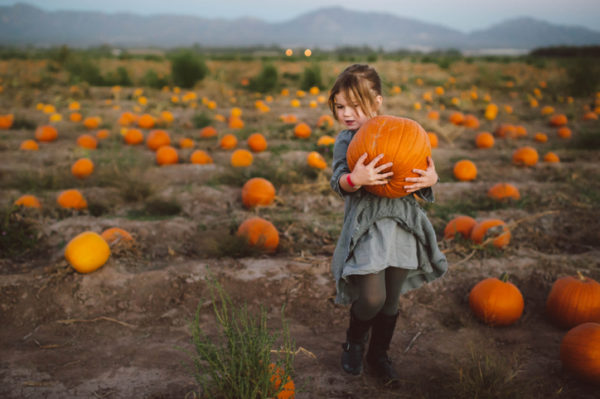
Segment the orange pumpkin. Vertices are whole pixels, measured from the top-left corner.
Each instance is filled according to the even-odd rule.
[[[193,140],[189,138],[181,138],[179,141],[179,146],[181,149],[188,148],[193,148],[195,144]]]
[[[497,115],[498,111],[498,106],[495,104],[491,103],[486,106],[484,117],[486,117],[484,118],[491,121],[495,119]]]
[[[544,143],[548,141],[548,138],[546,134],[544,133],[539,132],[534,135],[534,140],[537,142]]]
[[[251,152],[247,150],[243,149],[238,149],[232,153],[230,160],[230,164],[234,167],[247,167],[251,165],[253,161],[253,156]]]
[[[427,132],[427,133],[430,143],[431,148],[437,148],[439,142],[437,134],[433,132]]]
[[[578,272],[578,277],[568,276],[557,279],[554,283],[548,296],[546,303],[546,312],[550,319],[557,325],[563,328],[571,328],[585,322],[593,322],[600,323],[600,283]]]
[[[64,253],[65,257],[74,269],[81,273],[89,273],[96,270],[105,264],[110,255],[110,248],[106,241],[97,233],[90,231],[86,231],[71,239],[67,245]]]
[[[493,326],[507,326],[513,324],[518,321],[522,314],[524,309],[524,300],[520,291],[515,285],[508,281],[508,276],[505,272],[500,279],[496,278],[487,278],[477,283],[470,292],[469,297],[469,306],[475,316],[486,324]]]
[[[557,135],[561,138],[566,139],[571,138],[572,134],[572,133],[571,129],[565,126],[561,127],[557,130]]]
[[[538,161],[539,155],[536,149],[532,147],[527,146],[518,148],[513,152],[512,157],[513,163],[520,166],[531,166],[535,165]]]
[[[588,322],[579,325],[568,331],[561,341],[560,348],[560,357],[563,367],[579,379],[596,385],[600,385],[600,323]]]
[[[58,138],[58,134],[57,129],[50,125],[42,125],[37,128],[35,132],[35,137],[37,141],[44,142],[50,142],[55,140]]]
[[[92,116],[94,117],[88,117],[83,120],[83,124],[88,130],[97,129],[101,122],[101,118],[97,116]]]
[[[108,138],[110,134],[108,129],[101,129],[96,132],[96,138],[102,140]]]
[[[93,173],[94,169],[94,164],[90,159],[86,158],[81,158],[74,163],[71,168],[71,173],[76,177],[80,179],[85,178]]]
[[[510,124],[501,124],[495,129],[494,133],[497,137],[502,138],[511,137],[515,137],[516,135],[516,129],[514,125]]]
[[[101,237],[111,246],[119,245],[128,246],[132,244],[134,240],[130,233],[125,230],[118,227],[113,227],[105,230],[101,233]]]
[[[31,151],[36,151],[40,148],[35,140],[28,139],[21,142],[20,146],[20,150]]]
[[[515,138],[518,138],[527,136],[527,129],[522,125],[516,125],[515,128]]]
[[[242,202],[246,208],[252,208],[256,206],[267,206],[271,204],[275,197],[275,189],[271,182],[266,179],[257,177],[249,180],[242,186]]]
[[[472,161],[468,160],[461,160],[456,162],[453,169],[453,173],[456,179],[463,181],[470,181],[475,179],[477,175],[477,167]]]
[[[310,137],[312,130],[308,124],[301,122],[303,123],[298,123],[294,128],[294,135],[299,138],[303,138],[304,139]]]
[[[279,242],[279,233],[272,223],[260,217],[253,217],[244,221],[239,227],[236,235],[244,237],[250,246],[269,252],[273,252],[277,249]]]
[[[91,135],[87,134],[81,134],[77,139],[77,145],[80,147],[88,149],[96,149],[97,147],[97,142],[96,138]]]
[[[144,137],[142,132],[138,129],[134,128],[131,128],[126,130],[124,137],[124,141],[129,145],[135,145],[140,144],[144,141]]]
[[[74,112],[69,115],[69,117],[70,121],[75,122],[80,122],[83,118],[82,114],[78,112]]]
[[[563,126],[567,124],[568,122],[566,115],[562,114],[554,114],[550,119],[550,125],[555,126]]]
[[[138,120],[138,116],[132,113],[132,112],[127,111],[122,113],[118,120],[119,125],[123,126],[124,127],[128,127],[132,124],[136,122]]]
[[[497,183],[489,189],[487,193],[488,197],[492,198],[496,200],[501,200],[512,199],[516,200],[520,199],[520,193],[517,187],[509,183]]]
[[[583,120],[585,121],[598,120],[598,116],[595,112],[591,111],[587,112],[583,115]]]
[[[383,154],[383,158],[377,164],[381,165],[393,161],[393,166],[387,170],[394,173],[389,182],[383,185],[364,186],[365,189],[375,195],[392,198],[403,197],[409,194],[403,189],[406,184],[405,178],[419,176],[411,170],[416,169],[426,170],[427,166],[427,157],[432,155],[429,139],[425,130],[416,122],[410,119],[392,116],[375,116],[364,123],[356,133],[348,146],[347,159],[349,167],[352,171],[357,161],[363,154],[367,152],[367,157],[364,163],[367,164],[379,154]]]
[[[544,162],[551,163],[559,163],[560,161],[560,159],[556,153],[552,152],[549,152],[545,154],[543,158]]]
[[[169,134],[164,130],[158,129],[150,131],[146,139],[146,143],[147,147],[153,151],[157,151],[160,147],[171,144],[171,140]]]
[[[455,125],[461,125],[463,122],[465,117],[463,113],[459,112],[454,112],[450,114],[449,119],[450,122]]]
[[[212,164],[213,160],[207,152],[203,150],[196,150],[191,154],[190,158],[190,162],[194,164]]]
[[[254,133],[249,136],[247,140],[248,147],[254,152],[261,152],[267,149],[267,141],[264,136],[260,133]]]
[[[436,120],[436,121],[439,120],[440,116],[439,112],[434,110],[432,110],[428,112],[427,116],[429,119]]]
[[[488,236],[491,235],[495,237],[492,242],[495,247],[500,249],[505,247],[510,243],[511,234],[505,222],[501,220],[491,218],[493,219],[486,219],[478,222],[473,228],[470,235],[471,240],[478,244],[481,244],[488,239]]]
[[[321,154],[315,151],[311,151],[307,156],[307,162],[309,166],[313,168],[322,170],[326,168],[327,164],[325,160]]]
[[[78,209],[78,210],[87,208],[87,202],[79,190],[75,189],[69,189],[61,192],[57,198],[57,202],[62,208],[71,209]]]
[[[41,208],[41,204],[37,197],[36,197],[32,195],[23,195],[16,200],[14,201],[14,205],[26,207],[31,208]]]
[[[238,116],[230,116],[228,123],[229,128],[234,129],[239,129],[243,128],[245,124],[244,123],[242,119]]]
[[[152,129],[155,125],[156,121],[154,117],[152,115],[148,114],[143,114],[137,119],[137,123],[140,128],[145,129]]]
[[[492,134],[488,132],[481,132],[477,134],[475,141],[476,147],[484,149],[485,148],[492,148],[494,145],[495,140]]]
[[[331,115],[326,114],[320,116],[317,121],[316,126],[320,128],[332,128],[334,124],[334,120]]]
[[[173,146],[166,145],[159,148],[156,152],[156,160],[157,164],[162,166],[174,164],[178,164],[178,155],[177,151]]]
[[[227,150],[235,148],[237,145],[237,141],[238,141],[235,135],[231,134],[225,134],[220,141],[220,147],[223,149]]]
[[[213,137],[217,135],[217,131],[214,127],[210,126],[206,126],[199,131],[199,134],[201,138],[209,138]]]
[[[0,130],[6,130],[10,129],[14,121],[14,115],[12,114],[8,114],[4,115],[0,115]]]
[[[475,129],[479,128],[480,124],[479,120],[478,119],[475,115],[470,114],[466,114],[463,119],[464,120],[460,123],[464,126],[468,128]]]
[[[473,228],[476,224],[476,220],[469,216],[461,215],[454,218],[448,222],[444,230],[444,239],[450,239],[454,238],[457,234],[461,234],[465,238],[469,238]]]

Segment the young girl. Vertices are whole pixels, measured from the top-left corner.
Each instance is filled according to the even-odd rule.
[[[366,153],[357,161],[354,170],[350,171],[346,158],[347,148],[356,131],[370,118],[376,115],[383,101],[380,77],[371,66],[355,64],[345,69],[338,77],[331,90],[328,103],[335,118],[346,127],[336,138],[333,155],[331,186],[345,201],[344,224],[332,259],[332,271],[336,281],[337,294],[335,303],[350,304],[350,319],[342,354],[342,367],[348,374],[361,374],[364,349],[371,329],[371,337],[366,359],[373,372],[387,384],[397,384],[399,376],[387,355],[397,320],[399,296],[405,292],[418,287],[443,275],[447,269],[447,260],[438,248],[434,230],[425,213],[412,195],[399,198],[378,197],[360,188],[364,186],[386,184],[392,173],[388,171],[392,163],[377,165],[384,154],[379,155],[365,165]],[[407,178],[406,192],[414,193],[431,203],[434,199],[431,187],[439,180],[432,160],[429,156],[427,170],[414,169],[419,177]]]

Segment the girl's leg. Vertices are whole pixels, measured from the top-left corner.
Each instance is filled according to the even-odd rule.
[[[363,356],[373,318],[375,317],[385,302],[385,270],[377,274],[362,275],[352,276],[353,283],[357,285],[359,289],[359,297],[352,305],[350,309],[350,322],[346,334],[346,342],[342,345],[343,349],[341,361],[343,369],[350,374],[358,375],[362,372],[363,364]]]
[[[388,315],[396,315],[398,312],[398,307],[400,295],[400,290],[403,283],[408,275],[409,270],[395,267],[388,267],[385,271],[385,282],[386,294],[385,301],[381,309],[381,313]]]

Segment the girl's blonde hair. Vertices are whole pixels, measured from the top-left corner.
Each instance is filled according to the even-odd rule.
[[[356,102],[365,115],[371,115],[376,114],[377,109],[376,102],[376,97],[382,95],[381,80],[375,69],[365,64],[353,64],[345,69],[337,78],[330,92],[328,104],[333,116],[337,119],[335,107],[335,97],[338,93],[342,93],[348,102],[351,100]]]

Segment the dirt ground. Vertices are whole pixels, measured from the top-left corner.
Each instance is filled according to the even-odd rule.
[[[59,139],[32,158],[17,149],[22,140],[33,136],[33,128],[25,126],[2,134],[0,170],[3,207],[25,192],[23,180],[37,178],[45,184],[34,189],[46,205],[43,210],[24,213],[38,224],[42,239],[39,248],[23,257],[0,257],[0,398],[195,398],[199,389],[187,365],[193,353],[190,327],[200,303],[200,327],[214,331],[215,325],[206,277],[215,277],[237,303],[245,303],[255,310],[264,305],[274,328],[279,326],[282,305],[297,349],[294,367],[296,398],[472,398],[475,386],[491,386],[494,391],[479,393],[481,398],[598,398],[598,388],[581,382],[561,368],[559,345],[566,331],[553,326],[545,317],[545,300],[555,279],[580,272],[600,282],[599,150],[564,145],[537,114],[526,121],[530,136],[521,140],[498,140],[492,152],[473,149],[474,132],[442,122],[427,121],[424,112],[408,111],[409,116],[440,132],[440,146],[432,152],[441,181],[435,188],[436,206],[425,206],[451,265],[446,276],[400,298],[400,320],[389,352],[402,377],[400,390],[383,388],[368,372],[354,378],[343,373],[339,362],[348,319],[348,307],[334,304],[335,287],[328,267],[342,223],[343,203],[327,186],[328,172],[308,174],[302,180],[274,169],[270,175],[278,177],[276,205],[252,211],[243,209],[239,195],[245,175],[229,175],[228,153],[217,148],[216,141],[200,142],[184,122],[171,130],[174,136],[194,135],[198,146],[213,151],[215,165],[193,165],[186,163],[163,168],[153,165],[153,155],[147,148],[125,149],[115,128],[95,153],[83,152],[74,145],[76,137],[86,130],[62,121]],[[468,292],[479,280],[506,272],[524,295],[525,311],[518,323],[504,328],[488,327],[473,317],[468,306]],[[62,256],[66,242],[84,230],[100,231],[117,225],[133,234],[137,244],[132,250],[115,251],[104,266],[91,274],[77,274]],[[290,110],[287,99],[275,99],[270,120],[261,122],[249,102],[243,118],[268,136],[271,154],[257,154],[256,161],[272,162],[290,170],[316,145],[297,142],[275,116],[295,111],[301,119],[313,121],[327,110]],[[511,224],[511,244],[503,251],[492,250],[441,240],[444,226],[451,216],[470,211],[476,218],[497,217]],[[282,237],[276,254],[231,257],[220,243],[231,239],[238,222],[254,214],[273,221]],[[520,144],[534,145],[533,132],[544,129],[551,137],[546,148],[559,152],[561,163],[522,168],[510,164],[511,152]],[[54,203],[58,190],[78,186],[90,201],[89,212],[63,212]],[[494,205],[484,196],[489,186],[503,180],[517,185],[523,200],[506,205]],[[67,171],[72,162],[83,155],[91,156],[97,165],[96,175],[86,182],[74,181]],[[458,182],[451,176],[453,162],[466,157],[478,163],[478,178],[472,182]],[[153,200],[175,201],[182,207],[166,217],[154,217],[143,212]],[[113,166],[129,185],[148,183],[132,190],[148,189],[150,197],[124,200],[128,187],[111,183]],[[116,121],[121,111],[95,108],[108,92],[107,88],[81,100],[109,121]],[[404,114],[420,93],[416,90],[387,103],[389,113]],[[37,125],[43,120],[30,103],[15,108]],[[121,172],[134,157],[139,175]],[[579,120],[573,128],[576,135],[585,128]],[[12,92],[7,89],[2,100],[5,107]],[[475,383],[476,375],[485,375],[489,380]],[[594,127],[584,129],[599,134],[597,121]],[[492,129],[495,121],[478,130]],[[190,115],[180,108],[175,114]],[[213,179],[231,179],[222,184]]]

